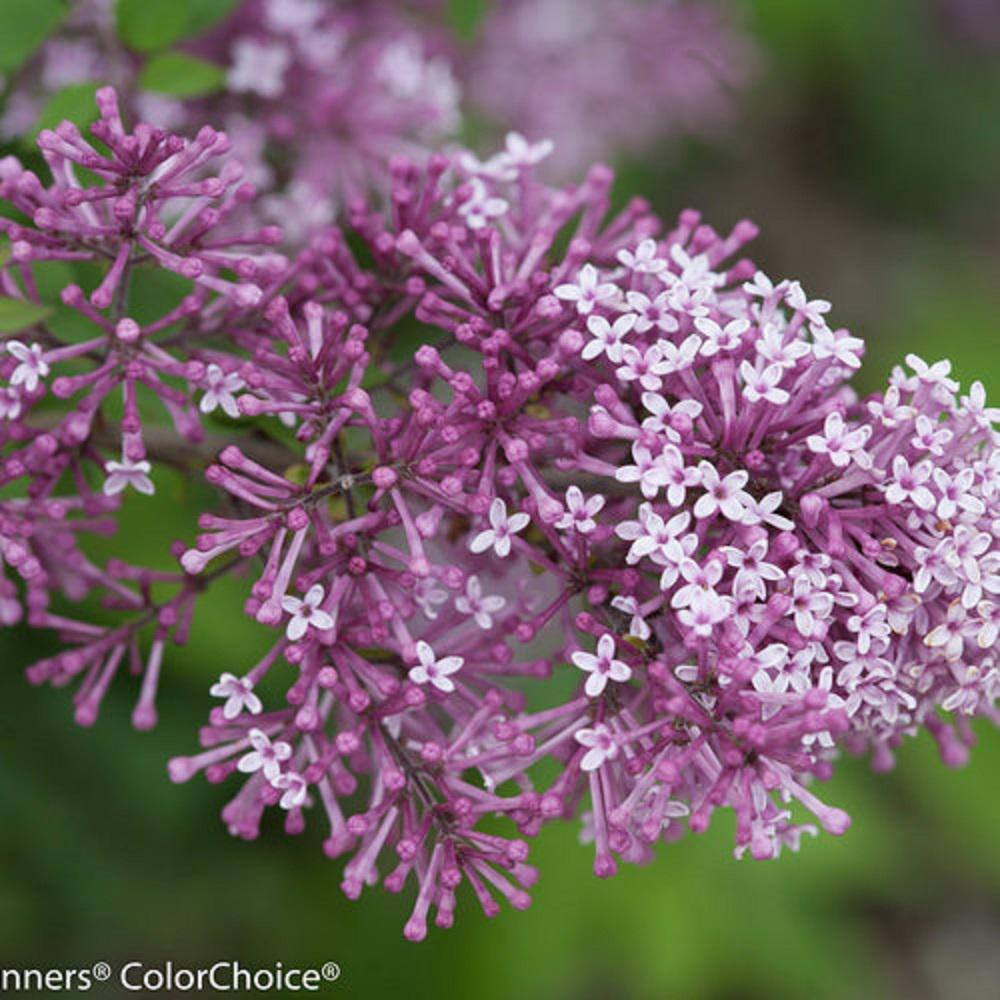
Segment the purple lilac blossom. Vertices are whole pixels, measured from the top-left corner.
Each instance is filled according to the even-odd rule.
[[[512,0],[494,5],[479,30],[477,42],[465,60],[463,78],[470,103],[503,127],[516,129],[532,137],[546,136],[555,141],[555,153],[548,167],[563,178],[576,176],[596,159],[610,155],[635,155],[646,153],[659,142],[685,136],[710,134],[731,119],[733,92],[744,86],[752,73],[754,57],[749,40],[741,35],[723,7],[711,2],[620,0]]]
[[[192,134],[205,119],[224,126],[249,178],[265,196],[255,204],[263,222],[280,222],[289,242],[299,241],[329,222],[347,201],[384,185],[390,156],[403,153],[417,160],[455,133],[459,124],[459,89],[451,68],[453,56],[445,34],[423,12],[375,0],[349,5],[316,0],[244,0],[220,26],[182,45],[188,51],[226,69],[223,90],[187,102],[141,89],[143,58],[126,50],[115,34],[113,12],[107,3],[82,4],[14,81],[0,121],[0,139],[14,139],[30,131],[49,97],[64,86],[102,79],[116,85],[133,113],[183,134]]]
[[[49,186],[5,160],[0,191],[28,220],[3,223],[13,250],[0,275],[7,295],[34,300],[33,270],[49,259],[104,262],[90,297],[72,285],[63,297],[95,326],[93,342],[65,343],[43,322],[4,341],[0,484],[21,489],[24,499],[0,501],[3,619],[16,620],[23,592],[30,626],[53,629],[68,648],[29,668],[33,681],[77,682],[77,719],[89,724],[121,667],[142,678],[135,725],[155,722],[154,693],[169,647],[183,642],[202,592],[225,574],[246,579],[245,614],[271,632],[255,663],[222,663],[199,752],[170,761],[170,778],[240,782],[222,817],[235,837],[256,839],[266,811],[281,812],[292,835],[314,821],[352,899],[373,884],[417,891],[404,934],[413,941],[453,922],[458,888],[467,884],[486,914],[530,904],[529,840],[550,822],[579,818],[599,877],[650,857],[656,843],[706,829],[717,807],[736,813],[735,853],[772,858],[819,829],[843,834],[850,817],[815,794],[842,752],[867,753],[885,769],[903,738],[928,729],[949,766],[965,761],[976,716],[997,723],[1000,578],[997,417],[978,382],[962,395],[946,363],[909,356],[883,392],[861,400],[850,386],[865,344],[830,322],[831,305],[737,257],[757,230],[747,221],[720,235],[689,209],[665,227],[639,198],[610,213],[611,170],[595,165],[580,184],[555,189],[537,178],[550,146],[511,137],[505,150],[482,163],[470,155],[392,161],[388,205],[353,201],[342,228],[326,228],[288,261],[272,253],[273,230],[233,235],[251,192],[230,160],[207,170],[229,141],[209,128],[188,142],[143,125],[124,131],[112,93],[103,92],[95,134],[111,151],[100,155],[69,125],[39,137],[55,181]],[[110,530],[123,492],[136,504],[155,486],[154,463],[203,471],[219,505],[202,513],[173,574],[87,560],[83,535]],[[164,267],[190,281],[192,306],[144,326],[125,324],[129,272]],[[217,409],[240,421],[205,467],[200,417]],[[173,422],[149,427],[128,394],[135,380],[149,386]],[[91,590],[122,615],[119,626],[93,625],[71,610]],[[77,403],[54,426],[37,402],[50,395]],[[104,410],[111,390],[125,393],[118,425]],[[82,372],[55,375],[69,360]]]

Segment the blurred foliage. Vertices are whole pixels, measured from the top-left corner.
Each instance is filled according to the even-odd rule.
[[[822,794],[852,813],[856,825],[844,838],[823,837],[775,863],[736,862],[730,855],[732,826],[718,821],[707,834],[662,848],[654,865],[600,883],[590,873],[591,856],[572,825],[550,830],[535,845],[533,860],[543,872],[532,909],[486,921],[466,899],[455,929],[410,946],[399,935],[411,901],[374,892],[351,904],[339,892],[338,866],[323,858],[318,827],[295,841],[273,823],[254,846],[231,841],[216,815],[231,791],[202,784],[174,787],[165,780],[165,759],[193,748],[210,678],[248,662],[264,647],[264,632],[241,615],[241,582],[224,580],[209,591],[186,651],[171,655],[157,730],[137,735],[127,725],[134,691],[119,683],[92,732],[73,727],[66,693],[27,687],[21,668],[51,648],[50,639],[17,629],[0,636],[0,952],[6,962],[49,966],[133,959],[204,963],[228,956],[259,965],[340,962],[345,974],[338,988],[354,995],[558,998],[957,998],[996,995],[996,950],[963,945],[970,926],[995,941],[1000,925],[1000,737],[986,730],[968,768],[946,772],[926,737],[904,746],[893,774],[873,777],[863,761],[846,761]],[[686,142],[620,168],[618,198],[645,193],[667,217],[693,203],[720,229],[747,213],[763,226],[753,257],[773,274],[801,277],[809,291],[834,301],[834,317],[868,340],[870,356],[860,387],[871,391],[906,352],[951,357],[963,382],[980,377],[995,396],[1000,387],[997,347],[1000,143],[1000,60],[948,36],[940,16],[947,0],[747,0],[741,8],[761,48],[758,80],[733,130],[713,142]],[[151,88],[190,96],[216,86],[215,68],[191,66],[173,47],[225,14],[233,0],[117,0],[118,29],[131,48],[151,55],[145,71]],[[208,496],[202,483],[164,472],[154,501],[129,497],[120,534],[92,546],[97,557],[124,556],[167,569],[171,541],[192,536],[191,515]],[[57,0],[1,0],[0,71],[8,75],[35,51],[66,11]],[[90,115],[90,84],[56,94],[38,126]],[[449,18],[461,39],[473,38],[487,2],[448,1]],[[145,305],[179,294],[178,288],[141,288]],[[54,266],[40,280],[53,296],[68,275]],[[58,305],[52,322],[71,335],[76,317]],[[23,321],[0,299],[0,332]],[[942,968],[960,968],[941,986]]]

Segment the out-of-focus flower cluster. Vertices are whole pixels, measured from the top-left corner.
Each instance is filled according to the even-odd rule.
[[[454,46],[443,28],[435,26],[419,4],[393,4],[372,0],[349,4],[312,0],[244,0],[217,26],[183,43],[182,51],[223,69],[218,88],[182,99],[146,87],[145,59],[122,44],[116,33],[114,5],[106,0],[90,0],[75,6],[63,25],[13,81],[0,121],[0,139],[11,140],[30,132],[49,100],[63,88],[104,80],[118,86],[133,113],[183,134],[192,134],[206,119],[225,129],[250,181],[265,195],[256,206],[264,221],[280,220],[287,240],[297,241],[329,222],[350,198],[384,187],[390,157],[401,153],[418,160],[458,130],[460,88],[452,69]]]
[[[551,165],[558,176],[571,179],[593,162],[607,158],[610,150],[630,155],[647,154],[678,138],[711,134],[733,119],[733,95],[744,88],[754,72],[755,54],[747,38],[738,29],[733,10],[720,3],[629,0],[512,0],[493,5],[468,60],[467,85],[469,101],[505,127],[553,139],[556,145]]]
[[[1000,578],[997,420],[977,382],[963,395],[945,363],[909,357],[882,394],[860,400],[849,386],[864,343],[830,324],[830,304],[735,257],[756,232],[749,222],[720,235],[689,210],[665,228],[641,199],[610,213],[611,171],[598,165],[577,185],[553,189],[537,177],[551,146],[512,135],[503,151],[483,162],[470,154],[392,161],[386,205],[354,200],[342,227],[324,229],[289,258],[274,252],[281,234],[245,221],[254,194],[222,133],[205,127],[189,140],[145,124],[126,129],[113,91],[102,90],[92,140],[67,123],[38,138],[53,179],[47,184],[12,158],[0,162],[0,194],[17,217],[0,221],[9,249],[0,273],[3,294],[27,307],[39,304],[39,279],[54,262],[80,269],[88,286],[66,285],[61,299],[90,333],[73,336],[42,318],[3,340],[0,448],[0,617],[55,632],[63,648],[29,668],[32,681],[74,686],[77,721],[92,724],[117,673],[139,677],[135,725],[152,726],[161,667],[180,656],[202,593],[224,575],[245,581],[245,615],[271,631],[257,662],[224,664],[198,753],[170,761],[171,778],[239,782],[222,815],[233,835],[252,840],[271,810],[296,834],[313,819],[329,857],[343,857],[343,890],[417,888],[407,938],[453,922],[457,889],[467,883],[487,914],[529,904],[528,840],[549,822],[581,816],[598,876],[649,857],[655,843],[705,829],[717,807],[736,813],[736,852],[771,858],[818,826],[842,834],[849,817],[814,794],[842,751],[869,754],[884,769],[904,736],[929,729],[949,765],[963,762],[977,715],[997,722]],[[86,535],[112,531],[123,495],[136,504],[155,489],[159,464],[204,477],[216,496],[167,573],[87,557]],[[176,305],[152,321],[133,318],[145,274],[180,283]],[[215,412],[232,420],[221,448],[201,428]],[[106,608],[95,622],[79,602],[90,594]]]
[[[482,128],[551,137],[557,144],[546,168],[570,180],[595,160],[647,152],[678,136],[711,135],[733,120],[733,97],[753,77],[754,48],[720,0],[672,0],[574,3],[570,0],[514,0],[493,5],[467,43],[453,37],[438,0],[327,2],[323,0],[241,0],[220,23],[178,42],[178,51],[224,71],[203,93],[182,77],[167,83],[145,75],[149,54],[132,50],[119,39],[113,0],[88,0],[73,5],[60,28],[9,82],[0,118],[0,141],[29,136],[49,102],[64,89],[105,82],[117,86],[130,112],[186,135],[208,120],[225,129],[251,180],[264,195],[256,206],[264,221],[280,222],[289,241],[300,240],[327,223],[353,197],[384,189],[388,159],[398,154],[417,160],[459,134],[465,109]]]

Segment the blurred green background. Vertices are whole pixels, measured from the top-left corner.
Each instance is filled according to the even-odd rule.
[[[971,764],[959,773],[944,769],[926,738],[904,745],[893,775],[872,775],[864,761],[844,761],[822,796],[852,813],[856,825],[841,839],[825,836],[772,864],[731,859],[732,826],[718,819],[710,832],[661,849],[656,863],[601,883],[590,874],[591,855],[570,825],[544,833],[533,849],[542,874],[531,910],[486,920],[467,905],[454,928],[411,946],[400,935],[412,901],[374,892],[351,904],[339,892],[339,865],[323,859],[318,829],[289,839],[273,823],[256,845],[231,840],[216,816],[232,787],[172,786],[165,780],[165,759],[192,747],[211,678],[248,662],[261,637],[240,619],[238,589],[212,594],[185,653],[171,656],[157,730],[136,735],[127,724],[134,690],[119,682],[92,732],[75,728],[65,693],[27,687],[21,669],[49,648],[45,640],[17,629],[0,637],[0,965],[63,967],[103,960],[204,964],[230,957],[251,965],[341,963],[344,976],[334,989],[353,995],[557,998],[976,998],[1000,996],[1000,736],[984,728]],[[739,7],[761,51],[758,74],[732,131],[712,143],[691,141],[621,166],[619,194],[645,193],[668,216],[692,204],[720,229],[747,215],[763,227],[752,256],[773,275],[800,277],[810,294],[834,301],[834,319],[868,341],[870,353],[861,388],[875,389],[905,352],[953,359],[960,380],[982,379],[994,397],[1000,387],[996,320],[1000,306],[1000,37],[989,35],[991,0],[757,0]],[[191,534],[186,509],[197,486],[176,482],[150,502],[131,498],[121,536],[100,549],[167,566],[169,541]],[[450,5],[472,31],[483,3]],[[954,16],[960,6],[987,15],[979,29]],[[46,3],[38,3],[31,24],[44,37]],[[0,0],[9,14],[21,0]]]

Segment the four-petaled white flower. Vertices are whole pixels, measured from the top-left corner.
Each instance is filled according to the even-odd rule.
[[[969,395],[961,398],[961,403],[966,415],[978,426],[984,429],[989,429],[994,424],[1000,421],[1000,408],[994,408],[986,406],[986,393],[982,382],[977,380],[970,387]]]
[[[571,485],[566,492],[566,510],[555,523],[555,527],[560,530],[569,530],[574,529],[581,534],[590,534],[596,527],[595,515],[599,513],[606,503],[603,495],[597,494],[587,499],[577,485]]]
[[[657,274],[661,273],[668,267],[668,261],[658,256],[656,240],[647,237],[639,243],[634,252],[625,249],[618,251],[617,258],[622,265],[631,270],[638,273]]]
[[[155,491],[154,485],[149,477],[151,466],[147,459],[133,462],[123,457],[120,462],[111,460],[104,465],[107,476],[103,485],[103,494],[110,496],[117,495],[129,486],[141,494],[152,495]]]
[[[293,771],[289,771],[279,774],[272,782],[272,787],[284,791],[279,803],[281,809],[288,811],[300,807],[305,803],[307,796],[308,784],[303,776]]]
[[[755,367],[745,360],[740,364],[740,373],[743,380],[743,395],[749,402],[754,403],[762,400],[777,405],[782,405],[788,402],[790,394],[779,386],[784,373],[781,365],[775,363],[765,366],[759,365]]]
[[[214,697],[226,699],[222,709],[223,717],[228,720],[234,719],[244,710],[253,715],[259,714],[262,710],[262,703],[254,692],[254,686],[251,680],[245,677],[238,677],[232,673],[224,672],[219,679],[210,689],[210,694]]]
[[[658,390],[662,384],[661,375],[666,374],[671,366],[664,361],[663,352],[659,344],[653,344],[642,352],[630,344],[623,346],[621,352],[621,364],[616,371],[617,376],[621,381],[628,382],[637,381],[644,390],[651,391]]]
[[[937,467],[933,470],[934,482],[941,495],[936,511],[938,517],[946,521],[952,519],[960,510],[978,517],[984,513],[986,507],[981,500],[972,494],[971,489],[975,479],[975,471],[970,467],[965,467],[952,476],[944,469]]]
[[[681,372],[691,367],[697,358],[702,344],[702,338],[695,334],[690,334],[679,346],[671,341],[659,340],[661,359],[658,365],[658,372],[662,374],[673,374]]]
[[[803,314],[808,323],[812,326],[823,328],[827,326],[825,315],[832,308],[829,301],[819,299],[809,301],[799,281],[791,281],[788,286],[787,295],[787,301],[792,308]]]
[[[926,414],[920,414],[916,419],[915,426],[916,432],[911,439],[911,444],[916,448],[940,457],[944,455],[945,448],[953,436],[952,431],[931,420]]]
[[[623,466],[616,469],[615,476],[617,481],[625,483],[638,482],[642,493],[648,499],[652,499],[660,489],[668,483],[670,478],[668,464],[662,452],[654,456],[648,447],[637,442],[632,445],[632,453],[636,464]]]
[[[447,693],[454,691],[455,685],[450,676],[460,670],[464,662],[464,658],[457,656],[447,656],[437,660],[433,650],[427,642],[421,640],[416,643],[416,652],[419,662],[409,670],[408,677],[414,683],[420,685],[429,683],[442,692]]]
[[[317,583],[311,586],[302,599],[287,595],[282,598],[282,609],[291,615],[286,628],[286,635],[289,640],[296,641],[302,638],[310,627],[320,630],[328,630],[334,628],[334,620],[330,614],[320,608],[325,596],[325,591],[322,585]]]
[[[7,387],[0,387],[0,419],[13,421],[20,415],[22,406],[20,395],[16,389]]]
[[[248,738],[253,749],[240,758],[237,765],[239,771],[245,773],[254,773],[261,770],[268,781],[273,783],[281,772],[281,763],[291,757],[292,747],[284,741],[273,742],[261,729],[253,728],[248,731]]]
[[[827,327],[809,326],[814,338],[813,349],[814,357],[818,360],[834,359],[846,367],[857,370],[861,365],[861,354],[864,349],[864,341],[846,334],[840,335]]]
[[[592,728],[584,728],[576,731],[573,738],[582,746],[588,748],[580,763],[581,769],[585,771],[594,771],[600,767],[608,760],[613,759],[617,756],[618,748],[612,732],[608,726],[603,723],[599,723]]]
[[[503,215],[508,211],[509,205],[505,199],[489,194],[483,181],[476,176],[469,181],[470,189],[470,194],[459,206],[458,210],[468,226],[473,229],[478,229],[487,225],[490,221]]]
[[[418,581],[414,589],[414,601],[428,620],[435,620],[438,616],[437,608],[448,600],[448,592],[432,578],[425,578]]]
[[[892,428],[914,417],[916,411],[912,406],[901,404],[900,399],[900,390],[898,385],[890,385],[881,399],[875,399],[867,404],[869,412],[879,420],[886,427]]]
[[[598,270],[592,264],[585,264],[579,271],[576,283],[564,283],[554,289],[555,297],[565,301],[575,303],[577,312],[582,315],[589,315],[597,305],[607,302],[618,296],[618,288],[614,283],[600,282]]]
[[[755,346],[758,355],[767,365],[776,364],[784,368],[792,368],[801,358],[810,353],[810,346],[804,341],[794,337],[786,340],[785,330],[779,322],[771,321],[765,325]]]
[[[703,412],[703,405],[696,400],[682,399],[672,405],[659,393],[645,391],[642,395],[643,406],[652,415],[643,420],[642,429],[666,436],[671,442],[679,442],[682,438],[674,425],[675,421],[694,421]]]
[[[36,344],[26,345],[18,340],[8,340],[5,345],[7,352],[19,362],[10,375],[9,383],[12,387],[22,385],[26,392],[33,392],[37,387],[41,379],[48,375],[50,369],[48,363],[44,359],[42,346]]]
[[[291,54],[285,45],[278,43],[264,43],[245,37],[236,40],[231,49],[233,61],[227,75],[227,83],[230,90],[239,93],[254,93],[265,98],[275,98],[281,95],[284,89],[284,74],[291,61]]]
[[[789,613],[793,618],[796,629],[804,638],[811,638],[816,630],[817,621],[825,620],[831,613],[834,603],[833,596],[826,591],[814,589],[806,576],[798,576],[793,583],[792,600]]]
[[[505,149],[501,154],[512,167],[521,168],[535,166],[551,155],[554,149],[554,142],[550,139],[542,139],[533,143],[528,140],[520,133],[513,131],[506,134],[505,141]]]
[[[922,510],[931,511],[937,504],[932,492],[925,484],[931,477],[932,467],[928,461],[921,462],[912,467],[904,455],[896,455],[893,460],[892,471],[892,478],[888,483],[883,485],[886,501],[891,504],[903,504],[910,501]]]
[[[238,418],[240,414],[236,399],[233,394],[244,387],[244,382],[236,372],[225,373],[217,364],[212,363],[207,366],[205,377],[206,389],[199,403],[199,408],[202,413],[207,414],[212,412],[219,406],[229,417]]]
[[[730,566],[738,568],[734,581],[734,591],[740,591],[747,587],[762,600],[766,597],[766,581],[776,581],[785,577],[785,573],[777,566],[764,560],[768,552],[767,536],[756,539],[746,550],[731,546],[723,546],[720,551],[725,555]]]
[[[890,636],[891,628],[886,617],[886,606],[882,603],[876,603],[863,614],[851,616],[847,623],[848,630],[857,634],[857,649],[863,655],[867,655],[872,647],[873,639],[879,645]]]
[[[641,609],[637,600],[633,595],[618,595],[612,599],[611,606],[631,616],[628,634],[642,640],[648,639],[652,633],[651,628],[642,616]]]
[[[699,519],[710,517],[718,512],[730,520],[739,521],[744,518],[747,508],[752,502],[752,496],[743,490],[750,476],[746,470],[737,470],[721,478],[716,468],[709,462],[703,461],[699,464],[700,484],[706,491],[697,501],[694,508],[694,516]]]
[[[732,600],[709,589],[699,588],[693,593],[690,605],[678,611],[678,619],[682,625],[690,629],[698,638],[706,638],[711,635],[716,625],[730,617],[733,605]]]
[[[765,272],[758,270],[751,281],[744,282],[742,286],[743,290],[753,297],[768,298],[776,293],[783,293],[786,289],[787,282],[783,281],[775,285]]]
[[[704,336],[704,340],[701,346],[701,354],[706,357],[711,357],[720,352],[734,351],[741,346],[742,336],[750,327],[750,321],[744,317],[732,320],[723,326],[708,317],[701,317],[695,320],[695,326]]]
[[[506,503],[502,498],[497,497],[492,501],[488,515],[490,527],[480,532],[470,541],[469,548],[474,553],[481,553],[492,547],[496,555],[504,558],[511,552],[512,536],[525,528],[531,519],[525,512],[518,512],[508,517]]]
[[[748,494],[750,498],[746,505],[746,510],[742,520],[745,525],[752,526],[764,523],[768,524],[780,531],[792,531],[795,526],[791,520],[777,513],[778,509],[783,501],[783,495],[781,491],[775,491],[766,495],[758,501]]]
[[[967,614],[960,601],[954,601],[949,607],[946,620],[939,624],[924,637],[924,644],[932,649],[937,650],[950,662],[958,661],[963,654],[965,636],[969,629]]]
[[[587,322],[587,327],[593,338],[582,347],[581,355],[584,360],[593,360],[605,353],[609,360],[616,364],[622,361],[624,339],[637,323],[636,314],[627,313],[615,319],[613,324],[601,315],[589,315]]]
[[[626,300],[629,307],[636,316],[635,329],[637,333],[643,333],[655,326],[663,332],[672,332],[679,329],[679,322],[670,310],[670,291],[660,292],[655,299],[651,299],[641,291],[631,290],[626,293]]]
[[[615,650],[615,640],[611,634],[605,633],[598,641],[596,655],[582,650],[574,652],[571,657],[575,666],[589,674],[585,684],[585,691],[588,697],[597,697],[604,691],[609,679],[620,683],[629,680],[632,674],[631,669],[623,662],[614,658]]]
[[[871,426],[865,425],[849,431],[839,411],[832,411],[825,419],[822,434],[809,435],[806,440],[808,448],[816,454],[825,454],[833,465],[839,468],[845,468],[853,458],[857,464],[863,468],[870,468],[872,463],[869,455],[864,451],[864,447],[871,433]]]
[[[615,533],[624,540],[632,542],[625,561],[631,566],[645,556],[659,555],[686,530],[690,522],[690,512],[683,511],[675,515],[668,521],[654,511],[650,503],[642,503],[638,509],[639,521],[623,521],[615,527]]]
[[[457,596],[454,603],[456,609],[463,614],[472,615],[478,627],[485,630],[492,628],[493,624],[492,614],[501,611],[506,604],[505,598],[498,595],[483,595],[482,586],[477,576],[473,575],[467,579],[465,594]]]
[[[905,361],[915,373],[915,381],[943,390],[948,393],[958,392],[959,384],[949,377],[951,372],[951,361],[944,359],[929,365],[918,356],[913,353],[906,355]]]

